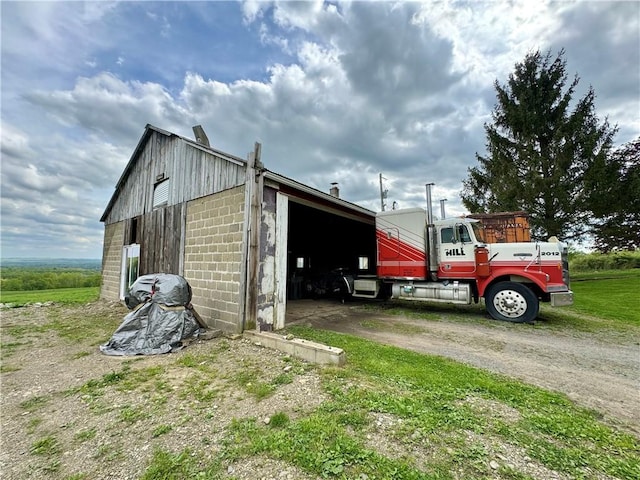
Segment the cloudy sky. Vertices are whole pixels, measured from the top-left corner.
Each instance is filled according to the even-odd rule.
[[[618,146],[640,135],[640,6],[639,2],[445,1],[433,2],[91,2],[1,2],[1,256],[101,258],[103,227],[99,219],[147,123],[192,138],[192,125],[202,124],[213,147],[244,158],[256,141],[262,142],[265,167],[324,191],[338,181],[342,198],[379,211],[379,173],[384,174],[389,204],[395,200],[400,207],[424,206],[425,183],[434,182],[433,201],[446,198],[447,216],[465,213],[458,196],[469,166],[475,166],[475,152],[484,153],[484,127],[495,104],[494,80],[504,84],[515,64],[534,50],[557,52],[564,47],[568,73],[580,77],[578,97],[594,86],[597,116],[619,126]]]

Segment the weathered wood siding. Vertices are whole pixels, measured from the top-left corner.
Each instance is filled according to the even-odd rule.
[[[139,269],[139,275],[154,273],[168,273],[182,275],[182,270],[184,251],[184,240],[186,203],[156,209],[142,216],[140,221],[139,231],[141,235],[141,247]]]
[[[120,189],[114,202],[105,219],[105,225],[153,212],[153,196],[156,179],[161,175],[170,182],[169,191],[168,206],[174,205],[215,193],[243,184],[245,179],[245,165],[233,162],[197,147],[176,136],[168,135],[153,131]]]

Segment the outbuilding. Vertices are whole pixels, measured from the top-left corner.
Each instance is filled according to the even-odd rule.
[[[201,126],[193,127],[195,139],[187,138],[147,124],[141,138],[122,174],[101,219],[105,226],[103,253],[101,298],[108,300],[123,299],[128,288],[140,274],[173,273],[185,277],[193,289],[193,305],[210,327],[239,333],[245,330],[272,331],[284,328],[287,303],[314,293],[307,288],[313,280],[340,268],[362,275],[375,274],[375,212],[341,199],[337,184],[326,193],[266,169],[260,159],[261,145],[257,142],[246,160],[212,148]]]

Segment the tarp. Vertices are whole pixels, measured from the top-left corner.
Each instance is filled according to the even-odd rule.
[[[192,291],[188,283],[182,276],[161,273],[141,276],[132,285],[125,299],[126,306],[133,311],[126,315],[123,321],[107,343],[99,346],[103,354],[116,356],[165,354],[182,347],[182,340],[200,335],[201,329],[191,310]]]

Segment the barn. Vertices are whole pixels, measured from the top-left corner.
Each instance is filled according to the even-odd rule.
[[[360,275],[375,274],[375,212],[341,199],[337,185],[333,185],[328,194],[266,169],[261,161],[261,147],[258,142],[245,159],[213,149],[201,126],[193,127],[193,139],[147,125],[115,188],[114,192],[101,218],[104,226],[101,299],[121,300],[137,276],[153,273],[172,273],[184,276],[193,289],[193,305],[210,327],[237,333],[247,330],[272,331],[284,328],[287,304],[305,298],[307,282],[341,267]]]

